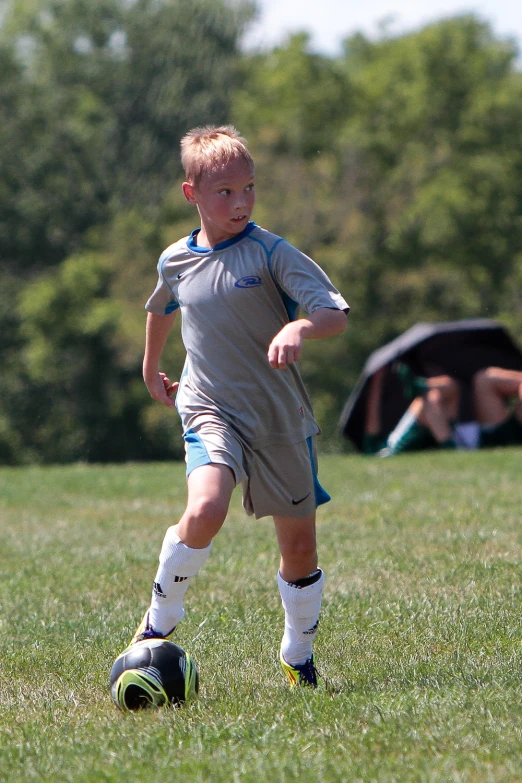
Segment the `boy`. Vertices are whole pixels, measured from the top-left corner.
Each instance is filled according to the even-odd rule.
[[[234,486],[242,483],[244,509],[257,518],[273,515],[281,557],[278,581],[285,614],[285,629],[280,652],[281,665],[291,684],[318,685],[311,646],[317,630],[324,576],[318,567],[315,530],[315,507],[330,499],[317,482],[314,440],[319,431],[296,364],[301,354],[303,340],[322,338],[344,332],[349,307],[319,267],[284,240],[256,226],[250,219],[255,199],[253,161],[244,141],[232,126],[195,128],[181,140],[182,163],[187,177],[182,187],[186,200],[198,208],[202,227],[169,247],[160,257],[158,285],[145,306],[148,311],[143,375],[151,396],[168,407],[174,407],[173,395],[182,421],[186,453],[188,494],[187,508],[178,523],[167,530],[160,554],[150,607],[131,641],[169,636],[184,616],[183,600],[190,582],[208,559],[213,539],[224,522]],[[188,356],[178,385],[159,370],[160,357],[179,308],[183,312],[182,337]],[[295,319],[298,304],[310,315]]]

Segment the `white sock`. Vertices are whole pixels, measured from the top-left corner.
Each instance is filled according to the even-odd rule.
[[[292,665],[298,665],[304,663],[312,654],[312,647],[317,631],[321,606],[324,583],[324,573],[319,569],[320,577],[313,583],[303,587],[286,582],[278,572],[278,584],[285,613],[285,630],[281,645],[281,653],[285,661]]]
[[[203,549],[196,549],[188,547],[181,541],[174,526],[168,529],[165,536],[159,558],[159,567],[155,577],[149,615],[149,624],[156,631],[163,634],[169,634],[185,615],[183,605],[184,598],[192,578],[198,573],[205,563],[211,551],[212,543]]]

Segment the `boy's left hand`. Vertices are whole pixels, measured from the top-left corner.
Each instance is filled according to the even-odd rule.
[[[298,361],[301,355],[303,339],[301,325],[297,321],[285,325],[272,341],[268,350],[268,357],[271,367],[284,370],[291,364]]]
[[[312,314],[289,323],[284,326],[273,339],[268,350],[268,358],[271,366],[276,369],[285,369],[289,365],[299,360],[302,350],[303,339],[320,339],[343,333],[346,328],[346,313],[336,308],[322,308],[318,309]]]

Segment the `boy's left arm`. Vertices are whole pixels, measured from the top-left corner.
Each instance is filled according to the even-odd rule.
[[[334,308],[320,308],[309,315],[287,324],[274,337],[268,349],[268,358],[271,366],[276,369],[285,369],[289,365],[299,360],[302,352],[303,339],[320,339],[344,333],[347,323],[347,314],[342,310]]]

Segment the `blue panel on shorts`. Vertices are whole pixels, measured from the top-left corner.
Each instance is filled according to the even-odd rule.
[[[313,456],[312,437],[306,438],[309,451],[314,483],[314,487],[316,506],[324,504],[330,501],[331,497],[319,483],[315,467]]]
[[[211,460],[207,450],[202,440],[197,433],[190,429],[184,433],[183,437],[187,445],[187,460],[186,475],[188,476],[192,470],[200,466],[210,464]]]

